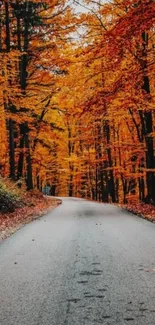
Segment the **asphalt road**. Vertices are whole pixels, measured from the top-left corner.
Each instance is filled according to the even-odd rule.
[[[90,325],[103,324],[107,325],[120,324],[155,325],[155,225],[149,222],[132,215],[112,205],[105,205],[77,199],[63,199],[63,204],[42,218],[22,228],[0,245],[0,325]]]

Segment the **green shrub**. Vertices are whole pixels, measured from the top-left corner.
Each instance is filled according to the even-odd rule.
[[[20,195],[19,191],[14,183],[10,181],[0,178],[0,212],[3,213],[14,212],[15,209],[23,206],[23,200],[21,196]]]

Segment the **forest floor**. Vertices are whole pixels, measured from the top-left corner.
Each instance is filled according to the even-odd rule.
[[[26,224],[44,215],[50,210],[61,204],[61,200],[56,199],[52,197],[34,196],[28,195],[30,196],[25,197],[25,203],[23,207],[18,207],[20,208],[15,209],[15,211],[10,213],[0,213],[0,242],[6,238],[8,237],[19,229]]]
[[[155,222],[155,206],[150,204],[141,203],[139,202],[140,203],[135,203],[131,204],[121,205],[123,208],[130,212],[135,214],[144,219],[146,219],[152,222]]]

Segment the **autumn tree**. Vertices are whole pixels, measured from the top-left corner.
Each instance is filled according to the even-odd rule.
[[[140,200],[151,203],[155,202],[154,185],[155,180],[154,171],[155,166],[154,151],[154,1],[116,0],[106,3],[100,0],[94,1],[88,0],[81,3],[84,8],[85,12],[78,15],[75,6],[79,4],[78,0],[71,4],[66,1],[24,1],[2,1],[0,7],[0,52],[1,78],[0,99],[2,115],[2,123],[0,133],[0,138],[3,142],[3,153],[0,157],[1,173],[5,176],[9,176],[21,184],[20,180],[25,179],[29,190],[36,186],[40,191],[47,182],[51,187],[52,194],[86,197],[105,202],[126,202]]]

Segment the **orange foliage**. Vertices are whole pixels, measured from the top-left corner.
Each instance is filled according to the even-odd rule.
[[[155,202],[154,188],[155,184],[154,133],[154,107],[155,102],[154,81],[154,1],[119,0],[108,3],[97,2],[91,10],[76,17],[76,13],[72,7],[67,5],[67,1],[37,1],[25,2],[20,0],[17,7],[16,1],[10,1],[1,5],[0,9],[3,20],[1,35],[0,62],[1,75],[0,98],[2,123],[0,127],[0,136],[1,146],[0,161],[1,175],[10,177],[15,180],[21,180],[22,185],[25,181],[29,190],[37,186],[41,191],[44,185],[50,184],[52,194],[80,196],[107,202],[125,202],[133,200],[138,201]],[[86,1],[86,6],[91,5],[91,1]]]

